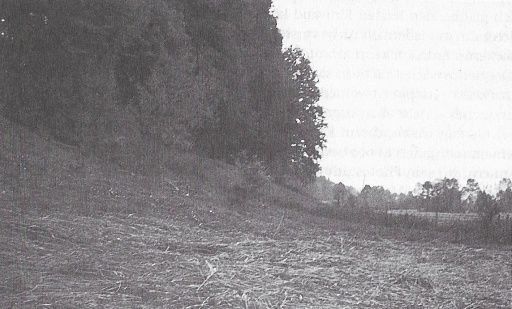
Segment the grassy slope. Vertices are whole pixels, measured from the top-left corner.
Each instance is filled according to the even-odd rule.
[[[224,164],[191,156],[176,156],[167,167],[157,173],[133,174],[106,163],[81,155],[78,149],[48,141],[0,118],[1,145],[0,153],[0,308],[419,308],[509,308],[511,297],[510,253],[506,249],[474,248],[440,242],[417,242],[386,239],[368,232],[352,233],[339,221],[315,217],[292,207],[314,205],[313,201],[270,184],[264,185],[245,205],[231,206],[230,188],[243,181],[240,171]]]

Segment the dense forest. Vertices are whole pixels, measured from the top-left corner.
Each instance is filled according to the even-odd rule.
[[[318,161],[326,140],[322,129],[326,126],[322,109],[318,104],[320,93],[317,86],[318,79],[309,61],[299,48],[283,49],[281,36],[275,18],[271,13],[271,0],[88,0],[80,1],[58,0],[5,0],[0,3],[0,53],[3,60],[0,64],[0,113],[50,138],[79,147],[83,153],[104,157],[127,168],[136,168],[145,161],[158,162],[167,153],[175,151],[190,151],[231,163],[241,157],[263,163],[278,180],[288,177],[306,182],[313,180],[319,168]]]

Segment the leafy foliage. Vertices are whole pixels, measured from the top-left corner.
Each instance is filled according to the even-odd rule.
[[[341,206],[343,202],[344,205],[348,196],[348,192],[344,184],[341,182],[334,186],[333,191],[333,196],[338,206]]]
[[[512,211],[512,182],[511,180],[507,178],[503,178],[500,182],[499,187],[499,192],[497,193],[497,197],[496,197],[498,205],[501,210],[501,211],[511,213]]]
[[[444,178],[435,183],[433,189],[433,201],[435,211],[440,212],[455,212],[460,210],[461,200],[461,193],[459,189],[459,185],[457,179],[453,178]]]
[[[322,109],[318,105],[319,93],[316,87],[316,74],[298,49],[282,54],[282,37],[277,28],[276,18],[270,14],[271,1],[205,0],[102,0],[64,1],[7,0],[1,2],[0,47],[2,76],[0,82],[1,114],[38,130],[49,130],[51,135],[65,143],[77,145],[98,155],[102,150],[113,161],[126,161],[127,156],[148,157],[178,149],[191,150],[232,163],[237,154],[243,152],[270,167],[274,175],[299,174],[304,179],[311,179],[318,170],[319,151],[325,146]]]
[[[318,161],[321,157],[320,151],[324,148],[326,140],[325,135],[322,131],[326,126],[325,119],[322,107],[317,104],[320,98],[320,92],[317,86],[318,80],[316,72],[312,70],[310,61],[306,58],[301,49],[289,47],[284,53],[284,57],[288,67],[288,70],[292,77],[293,85],[296,89],[292,108],[292,112],[295,118],[292,147],[292,161],[297,167],[304,180],[308,181],[310,176],[314,176],[319,169]]]
[[[475,210],[475,206],[476,200],[478,196],[481,191],[480,187],[478,183],[475,179],[469,178],[467,182],[466,186],[462,188],[462,200],[467,211]]]
[[[389,191],[380,186],[375,186],[365,185],[358,197],[358,203],[360,208],[368,210],[381,211],[386,211],[392,208],[395,201],[393,194]]]

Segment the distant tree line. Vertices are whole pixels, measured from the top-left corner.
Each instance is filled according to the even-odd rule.
[[[422,212],[453,213],[477,213],[492,217],[502,213],[512,213],[512,181],[508,178],[504,178],[499,182],[498,191],[494,196],[481,189],[476,179],[468,179],[465,186],[460,187],[458,180],[454,178],[445,178],[417,184],[416,188],[406,194],[402,193],[392,193],[381,186],[374,186],[366,185],[359,193],[353,188],[345,185],[341,182],[337,184],[321,175],[309,189],[319,200],[328,200],[340,207],[347,209],[354,209],[378,211],[384,211],[401,209],[406,210],[416,210]]]
[[[95,154],[106,155],[112,160],[124,163],[162,151],[187,150],[232,163],[240,153],[264,163],[277,178],[290,175],[304,182],[312,182],[319,168],[320,152],[326,142],[323,130],[326,125],[319,99],[318,78],[309,61],[300,49],[291,47],[283,51],[282,40],[275,18],[270,12],[271,0],[81,0],[5,0],[0,3],[0,110],[2,115],[39,131],[44,131],[62,142],[76,145]]]
[[[480,239],[486,241],[506,243],[512,243],[512,181],[508,178],[503,178],[499,183],[497,192],[493,195],[482,190],[475,179],[468,179],[465,186],[461,187],[456,178],[446,178],[418,183],[415,189],[405,194],[392,193],[380,186],[365,185],[363,189],[359,192],[353,188],[342,183],[335,183],[321,175],[308,189],[310,193],[321,201],[317,213],[321,215],[363,223],[395,227],[435,230],[452,236],[455,241]]]

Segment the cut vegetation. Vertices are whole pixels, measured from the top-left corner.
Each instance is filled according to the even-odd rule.
[[[403,226],[372,226],[388,213],[374,211],[375,217],[358,215],[353,221],[339,215],[341,205],[375,205],[373,209],[390,210],[378,197],[388,193],[381,187],[366,186],[356,200],[353,188],[338,186],[336,208],[319,202],[333,196],[314,196],[304,185],[314,183],[325,142],[325,121],[316,72],[300,48],[284,47],[270,0],[235,1],[231,0],[1,0],[0,5],[0,189],[0,308],[448,308],[511,308],[510,239],[499,234],[494,246],[468,246]],[[479,199],[486,229],[490,233],[499,208],[490,196],[481,194]],[[434,200],[435,184],[425,183],[426,201]],[[501,202],[512,196],[512,181]],[[455,188],[451,180],[445,179],[446,188]]]
[[[117,166],[82,156],[77,149],[46,140],[2,119],[0,246],[1,279],[0,284],[0,307],[5,308],[407,308],[509,308],[511,298],[510,247],[470,247],[439,241],[409,241],[394,237],[390,230],[358,227],[353,224],[311,215],[316,205],[314,200],[266,182],[237,205],[230,205],[230,187],[243,183],[243,173],[232,166],[198,157],[193,159],[175,158],[175,163],[155,174],[135,174],[124,171]]]

